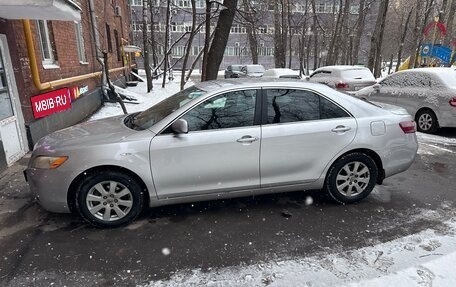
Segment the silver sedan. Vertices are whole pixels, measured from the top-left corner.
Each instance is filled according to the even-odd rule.
[[[381,107],[338,92],[326,86],[296,81],[239,82],[226,80],[200,83],[176,94],[142,112],[83,123],[51,134],[39,140],[34,149],[26,174],[31,189],[41,206],[52,212],[77,212],[90,223],[102,227],[115,227],[129,223],[136,218],[144,207],[216,199],[309,189],[323,189],[337,201],[343,203],[354,203],[364,198],[385,178],[404,171],[413,163],[418,148],[413,119],[404,109],[386,105]]]

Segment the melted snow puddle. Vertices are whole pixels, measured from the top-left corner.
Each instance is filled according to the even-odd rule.
[[[454,271],[456,264],[456,220],[444,222],[446,229],[445,234],[432,230],[428,230],[388,242],[373,246],[345,252],[292,260],[274,261],[245,266],[228,267],[204,272],[199,269],[180,271],[176,273],[168,280],[153,281],[144,286],[150,287],[173,286],[384,286],[388,285],[395,286],[456,286],[456,275]]]

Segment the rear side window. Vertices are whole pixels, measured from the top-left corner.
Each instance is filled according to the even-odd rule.
[[[266,90],[267,96],[267,123],[270,124],[296,122],[345,117],[350,117],[350,115],[342,109],[330,101],[310,91],[283,89],[272,89]]]

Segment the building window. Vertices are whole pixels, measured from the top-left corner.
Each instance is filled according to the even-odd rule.
[[[37,20],[37,24],[39,37],[40,41],[40,46],[42,61],[43,65],[50,65],[55,64],[55,59],[54,54],[51,43],[50,38],[48,23],[46,20]]]
[[[119,37],[118,32],[117,30],[114,30],[114,34],[116,47],[117,60],[120,61],[121,61],[121,56],[120,41]]]
[[[81,22],[75,22],[75,31],[77,46],[79,61],[82,63],[87,63],[87,59],[86,56],[84,43],[82,26]]]
[[[142,0],[130,0],[130,5],[133,6],[143,6]]]
[[[108,51],[110,53],[112,53],[112,43],[111,38],[110,27],[106,22],[106,36]]]

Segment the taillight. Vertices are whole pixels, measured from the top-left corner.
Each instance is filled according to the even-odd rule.
[[[415,121],[405,121],[407,122],[403,122],[399,123],[400,126],[404,133],[415,133],[416,131],[416,125]]]
[[[349,85],[346,83],[342,82],[338,82],[336,85],[336,88],[339,89],[345,89],[349,88]]]
[[[452,107],[456,107],[456,97],[453,97],[449,102],[449,103]]]

